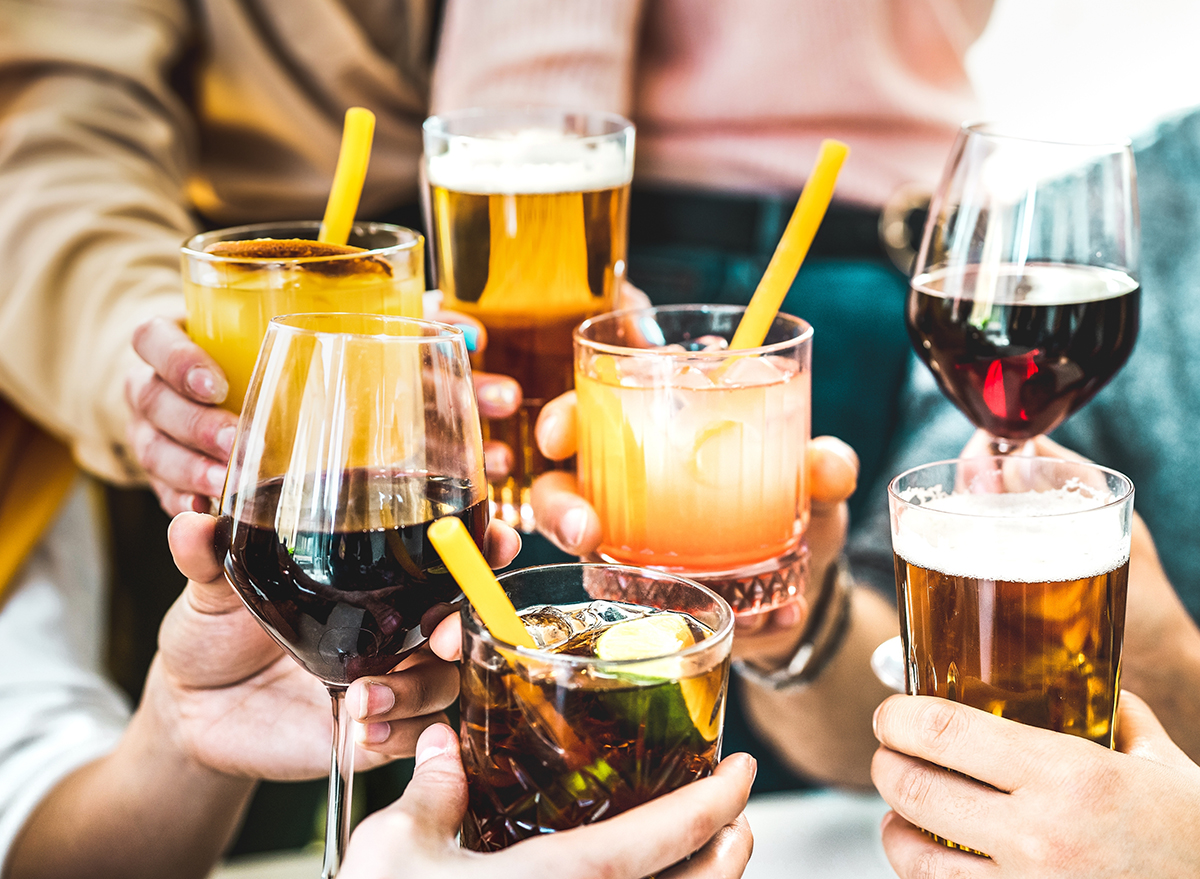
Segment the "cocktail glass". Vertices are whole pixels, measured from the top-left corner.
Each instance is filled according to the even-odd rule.
[[[287,222],[250,225],[218,230],[195,236],[184,244],[181,256],[189,336],[219,363],[230,385],[224,406],[239,413],[269,321],[280,314],[338,312],[377,314],[421,318],[425,285],[422,236],[408,228],[376,223],[355,223],[346,248],[317,242],[320,224],[316,222]]]
[[[652,567],[700,580],[723,596],[738,614],[772,608],[803,592],[807,580],[809,495],[805,453],[810,436],[812,328],[799,318],[778,314],[761,348],[735,351],[726,350],[745,308],[689,305],[616,312],[588,320],[575,333],[578,410],[578,475],[581,492],[597,511],[603,532],[598,554],[606,561]]]
[[[571,564],[520,569],[499,578],[541,649],[518,648],[498,641],[483,626],[471,606],[463,606],[463,660],[461,670],[461,742],[470,800],[462,831],[463,844],[481,852],[503,848],[529,837],[582,825],[614,815],[711,773],[719,758],[732,640],[732,614],[726,601],[699,584],[661,572],[622,566]]]

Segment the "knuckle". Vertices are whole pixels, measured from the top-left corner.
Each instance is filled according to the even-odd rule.
[[[935,755],[944,754],[969,735],[969,722],[965,713],[959,710],[957,705],[949,701],[939,699],[924,706],[917,727],[920,744],[929,752]]]
[[[131,389],[133,396],[132,402],[135,410],[144,415],[148,415],[155,411],[161,398],[165,385],[156,375],[135,385]]]
[[[924,764],[909,761],[896,778],[895,790],[900,807],[919,813],[923,812],[930,799],[934,788],[933,771]]]

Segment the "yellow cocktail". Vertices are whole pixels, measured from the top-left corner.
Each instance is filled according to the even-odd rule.
[[[366,223],[354,226],[348,247],[317,242],[318,222],[260,224],[216,231],[194,237],[183,246],[182,257],[188,334],[222,366],[230,385],[225,407],[238,413],[240,410],[269,320],[284,313],[343,312],[421,317],[424,280],[422,236],[412,230],[390,225]]]
[[[659,568],[688,575],[718,589],[738,612],[776,605],[803,589],[808,562],[804,536],[810,510],[805,457],[810,431],[811,327],[794,317],[779,315],[763,348],[732,352],[726,346],[744,309],[724,306],[684,306],[607,314],[585,322],[575,335],[579,431],[578,470],[581,491],[598,512],[602,527],[601,556],[610,561]]]

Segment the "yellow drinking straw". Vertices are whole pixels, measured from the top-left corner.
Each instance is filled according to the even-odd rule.
[[[333,182],[319,234],[319,242],[346,245],[357,210],[368,166],[375,124],[375,116],[371,111],[360,107],[352,107],[346,111],[342,140]]]
[[[518,616],[512,603],[503,590],[488,564],[461,521],[453,517],[444,517],[431,524],[428,530],[428,537],[444,563],[482,620],[489,632],[498,640],[518,646],[537,649],[537,645]]]
[[[768,266],[738,326],[729,349],[747,349],[761,346],[809,249],[831,201],[839,172],[849,150],[847,144],[831,139],[822,141],[816,163],[802,190],[793,213]]]

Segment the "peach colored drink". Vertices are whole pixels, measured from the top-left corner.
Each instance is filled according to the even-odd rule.
[[[717,589],[740,612],[778,604],[803,588],[808,558],[804,537],[810,511],[805,456],[810,430],[810,330],[802,321],[781,316],[766,347],[736,354],[722,349],[743,310],[694,306],[684,315],[712,332],[691,332],[690,348],[668,342],[667,346],[620,348],[607,343],[590,344],[587,338],[603,334],[602,322],[638,328],[639,320],[622,316],[658,312],[654,340],[671,340],[678,308],[609,315],[584,323],[576,337],[576,385],[579,409],[579,479],[582,492],[597,510],[604,531],[599,553],[610,561],[660,568],[693,577]]]

